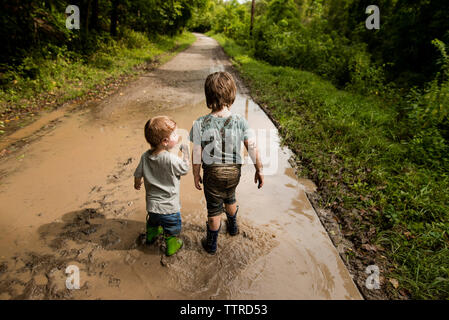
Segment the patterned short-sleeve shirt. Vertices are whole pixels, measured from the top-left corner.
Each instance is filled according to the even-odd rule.
[[[242,142],[252,137],[251,131],[248,124],[247,120],[239,114],[233,114],[226,118],[215,117],[210,114],[197,118],[190,131],[189,139],[196,145],[201,145],[203,150],[202,157],[203,166],[222,164],[242,164],[243,162],[240,154]]]

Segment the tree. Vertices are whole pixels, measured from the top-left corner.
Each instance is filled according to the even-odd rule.
[[[250,35],[252,35],[253,26],[254,16],[255,4],[255,0],[252,0],[251,9],[251,20],[250,31]]]
[[[112,4],[110,20],[110,34],[115,37],[116,36],[117,36],[118,15],[118,8],[120,0],[112,0]]]

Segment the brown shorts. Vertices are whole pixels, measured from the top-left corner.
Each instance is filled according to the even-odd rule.
[[[241,164],[234,164],[232,165],[218,165],[208,166],[204,168],[203,181],[205,198],[207,203],[208,217],[218,216],[224,211],[223,204],[232,204],[236,202],[235,195],[235,190],[240,180],[241,172]]]

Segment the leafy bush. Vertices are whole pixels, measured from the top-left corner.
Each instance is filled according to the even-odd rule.
[[[366,49],[366,45],[360,45],[360,49],[358,46],[353,46],[349,48],[349,54],[348,69],[350,80],[346,87],[347,89],[364,94],[377,94],[385,84],[386,81],[383,68],[373,63],[369,54]]]
[[[315,21],[308,25],[303,25],[296,19],[281,19],[277,24],[267,17],[258,21],[255,30],[255,57],[266,61],[274,65],[289,66],[311,71],[324,77],[339,87],[343,87],[363,93],[372,93],[379,90],[385,82],[383,67],[377,65],[373,63],[365,45],[361,43],[353,43],[335,32],[326,33],[326,22]]]
[[[426,165],[433,169],[437,169],[443,167],[449,169],[449,147],[446,140],[441,135],[437,128],[427,128],[419,130],[417,134],[409,141],[410,155],[411,159],[416,163]]]
[[[425,90],[413,90],[409,96],[409,110],[408,117],[409,123],[407,127],[411,130],[412,139],[409,141],[410,155],[415,162],[435,168],[442,167],[449,171],[449,81],[439,85],[437,80],[433,80]]]
[[[442,55],[439,61],[442,70],[437,74],[435,79],[429,83],[424,89],[420,90],[415,88],[411,90],[407,98],[408,106],[408,122],[407,127],[411,130],[410,134],[412,137],[409,142],[410,156],[416,163],[428,166],[435,169],[449,170],[449,68],[449,59],[445,50],[445,45],[440,41],[436,40],[433,42]]]
[[[150,43],[149,39],[147,35],[141,32],[137,32],[133,30],[128,28],[124,28],[124,29],[121,33],[121,37],[120,42],[124,44],[127,48],[131,49],[138,48],[142,48],[146,47],[150,45]]]

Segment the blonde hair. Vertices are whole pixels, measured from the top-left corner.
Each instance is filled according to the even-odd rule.
[[[157,116],[149,119],[145,125],[144,129],[144,133],[146,140],[153,149],[160,145],[164,138],[168,138],[175,129],[176,127],[176,122],[170,118],[166,116]]]
[[[216,72],[209,75],[208,76],[205,82],[205,91],[207,107],[215,111],[220,111],[225,106],[229,107],[234,103],[236,95],[237,88],[234,80],[231,74],[227,72]]]

